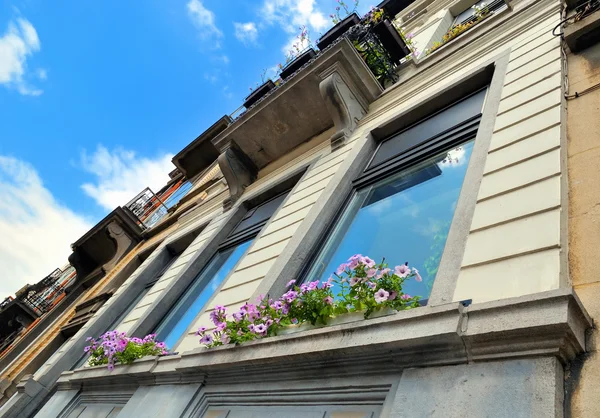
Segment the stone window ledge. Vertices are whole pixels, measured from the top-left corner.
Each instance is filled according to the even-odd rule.
[[[59,390],[105,386],[112,383],[123,385],[143,385],[216,381],[223,383],[245,380],[264,380],[267,368],[272,379],[285,379],[286,375],[324,378],[338,374],[342,370],[348,375],[364,373],[365,367],[374,370],[400,370],[406,368],[453,364],[520,357],[555,356],[565,364],[585,350],[585,332],[593,324],[578,298],[571,289],[561,289],[522,297],[472,305],[466,308],[457,303],[434,307],[424,307],[374,319],[316,329],[294,334],[262,339],[239,346],[225,346],[212,349],[199,348],[176,356],[152,357],[139,360],[128,366],[118,366],[110,373],[105,366],[91,367],[63,373],[58,383]]]

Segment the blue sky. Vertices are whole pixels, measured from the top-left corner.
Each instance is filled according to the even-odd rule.
[[[168,180],[167,174],[173,167],[170,158],[222,115],[231,113],[240,106],[250,87],[260,81],[263,70],[271,74],[277,63],[282,62],[301,25],[307,25],[314,41],[332,25],[328,16],[335,8],[336,0],[241,0],[103,1],[52,2],[37,0],[0,1],[0,212],[0,298],[13,293],[24,284],[37,282],[56,267],[62,266],[70,252],[69,245],[117,205],[122,205],[147,185],[157,189]]]

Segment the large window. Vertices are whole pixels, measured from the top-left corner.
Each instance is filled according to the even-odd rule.
[[[448,235],[472,151],[485,95],[484,90],[403,131],[381,144],[366,171],[356,182],[357,186],[348,204],[329,234],[307,275],[307,280],[326,279],[353,254],[367,255],[379,262],[385,257],[387,263],[392,266],[408,263],[419,270],[424,281],[408,281],[405,285],[405,293],[427,299],[431,291]]]
[[[163,319],[156,329],[157,340],[164,341],[169,348],[176,347],[178,343],[185,335],[195,319],[205,308],[207,303],[211,297],[233,270],[250,246],[253,240],[286,197],[288,192],[285,192],[250,209],[221,245],[218,251],[201,271],[169,312]]]

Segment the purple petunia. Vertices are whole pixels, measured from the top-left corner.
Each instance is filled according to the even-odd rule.
[[[384,289],[380,289],[375,293],[374,298],[377,304],[387,301],[390,294],[386,291]]]

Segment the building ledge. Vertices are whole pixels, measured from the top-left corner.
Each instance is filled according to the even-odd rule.
[[[600,40],[600,13],[597,11],[590,15],[565,27],[563,35],[565,41],[572,52],[578,52],[599,42]]]
[[[141,359],[128,366],[118,366],[110,373],[105,366],[80,369],[62,374],[59,389],[73,389],[101,386],[124,378],[138,385],[194,382],[227,383],[239,381],[263,381],[267,379],[281,380],[289,376],[309,378],[334,376],[343,370],[345,375],[359,375],[366,370],[411,368],[523,357],[554,356],[566,364],[585,349],[585,332],[593,324],[576,295],[570,289],[553,291],[500,301],[472,305],[466,308],[457,303],[434,307],[424,307],[398,313],[390,316],[333,326],[287,335],[262,339],[239,346],[226,346],[210,349],[199,348],[181,355]]]

